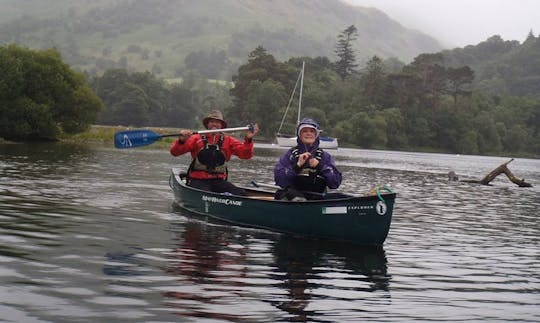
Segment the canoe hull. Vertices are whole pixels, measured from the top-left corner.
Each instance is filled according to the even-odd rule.
[[[258,228],[304,236],[346,241],[362,245],[382,245],[388,234],[390,227],[395,197],[394,193],[377,196],[353,197],[336,200],[330,200],[299,202],[279,201],[221,194],[203,191],[187,186],[181,179],[178,173],[173,171],[171,178],[171,185],[175,195],[175,202],[182,208],[191,212],[239,225]],[[253,193],[263,194],[264,191],[249,190]]]

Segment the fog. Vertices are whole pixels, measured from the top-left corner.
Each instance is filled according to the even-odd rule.
[[[536,37],[540,32],[540,0],[534,0],[390,0],[342,0],[355,5],[376,8],[384,12],[393,19],[408,28],[419,30],[439,40],[446,48],[461,47],[468,45],[475,45],[494,35],[499,35],[505,40],[517,40],[523,43],[531,29]]]

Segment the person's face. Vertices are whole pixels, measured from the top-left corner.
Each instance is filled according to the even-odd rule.
[[[300,133],[300,137],[301,141],[305,144],[312,145],[316,140],[317,136],[317,132],[316,130],[312,128],[306,127],[307,128],[303,128]]]
[[[221,129],[222,127],[222,122],[216,119],[209,119],[207,123],[207,125],[208,129],[212,130],[213,129]]]

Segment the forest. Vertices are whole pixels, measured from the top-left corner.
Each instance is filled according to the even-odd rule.
[[[302,63],[306,63],[301,116],[315,118],[321,123],[325,134],[338,137],[343,146],[379,149],[446,152],[464,154],[499,155],[505,154],[538,156],[540,149],[540,100],[534,95],[508,95],[508,85],[499,79],[499,92],[495,94],[479,90],[475,72],[468,65],[446,64],[446,53],[420,54],[410,64],[386,66],[385,61],[374,55],[364,66],[354,66],[354,48],[347,48],[352,54],[351,68],[346,73],[340,67],[340,60],[333,62],[325,57],[293,57],[285,61],[279,61],[263,47],[259,46],[251,52],[246,63],[240,66],[233,78],[234,87],[189,77],[181,84],[171,85],[157,79],[150,73],[130,73],[120,70],[112,70],[94,79],[91,84],[106,106],[105,112],[100,115],[100,123],[115,125],[123,122],[134,126],[157,125],[194,128],[200,127],[199,119],[206,111],[216,108],[223,110],[231,124],[243,125],[249,122],[258,122],[261,126],[261,137],[267,141],[272,141],[285,111]],[[532,36],[522,45],[532,47],[537,56],[540,39]],[[528,89],[537,89],[540,84],[534,78],[529,78]],[[495,38],[487,40],[506,47],[507,43]],[[289,113],[289,123],[293,128],[296,115]],[[522,82],[515,74],[513,81]],[[124,81],[114,83],[112,79]]]
[[[468,56],[445,52],[419,54],[410,64],[391,64],[375,55],[363,66],[357,66],[352,42],[344,41],[344,36],[354,36],[354,30],[345,29],[338,37],[335,48],[339,60],[333,61],[326,57],[292,57],[284,61],[278,60],[262,46],[255,48],[232,77],[232,82],[213,82],[190,73],[180,82],[167,82],[151,72],[135,72],[124,69],[109,69],[102,76],[83,75],[68,68],[56,50],[35,51],[13,45],[0,47],[1,62],[6,73],[0,76],[0,122],[3,130],[0,135],[6,139],[55,138],[60,132],[72,133],[86,129],[91,123],[139,127],[158,126],[200,129],[200,118],[211,109],[222,109],[231,125],[243,125],[249,122],[258,122],[261,127],[260,140],[272,141],[282,118],[303,62],[306,63],[301,116],[315,118],[322,126],[325,135],[338,137],[342,147],[457,153],[461,154],[538,156],[540,151],[540,109],[538,72],[530,61],[539,55],[540,39],[532,35],[522,44],[507,43],[495,37],[486,41],[491,53],[494,45],[502,46],[508,63],[505,68],[524,67],[521,74],[513,73],[513,78],[499,77],[504,70],[500,65],[479,69],[480,73],[492,75],[493,87],[498,86],[498,92],[484,91],[477,79],[477,72],[465,64],[459,65]],[[510,90],[519,84],[536,94],[513,95]],[[515,60],[511,54],[517,51],[521,56],[530,55],[525,61]],[[296,115],[289,113],[289,123],[293,128]],[[22,74],[13,66],[26,66]],[[42,92],[47,86],[55,90]],[[465,48],[470,53],[476,48]],[[60,72],[50,73],[57,68]]]

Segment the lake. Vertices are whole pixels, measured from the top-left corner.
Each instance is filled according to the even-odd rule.
[[[520,188],[501,174],[489,186],[447,181],[447,173],[452,170],[462,179],[479,179],[511,158],[347,149],[331,151],[345,178],[339,191],[363,194],[375,186],[385,184],[398,193],[389,236],[382,247],[362,247],[344,243],[293,237],[263,230],[242,228],[204,220],[186,213],[175,206],[173,194],[168,184],[171,166],[189,165],[189,156],[171,157],[166,149],[135,149],[117,150],[110,145],[58,144],[0,144],[0,314],[3,322],[199,322],[308,321],[312,322],[375,321],[387,322],[442,321],[539,322],[540,318],[540,160],[516,158],[508,167],[517,176],[532,184],[533,188]],[[232,182],[248,185],[252,180],[273,184],[272,166],[285,149],[256,144],[256,156],[248,161],[233,160],[229,168]]]

